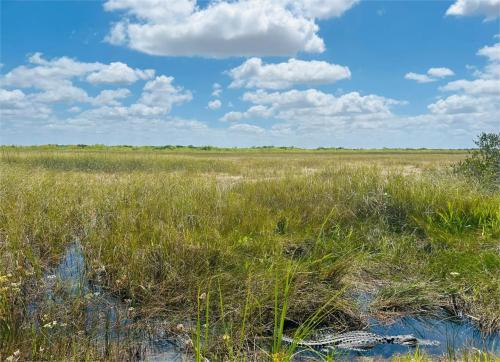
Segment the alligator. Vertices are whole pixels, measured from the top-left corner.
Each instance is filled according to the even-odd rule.
[[[408,346],[427,345],[438,345],[440,342],[421,339],[419,339],[412,335],[405,335],[385,336],[363,331],[352,331],[349,332],[334,334],[329,333],[318,338],[309,340],[295,339],[285,336],[282,337],[282,341],[300,347],[310,348],[323,350],[344,349],[355,351],[366,351],[380,344],[396,344]]]

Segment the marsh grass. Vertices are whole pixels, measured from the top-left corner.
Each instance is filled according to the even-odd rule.
[[[24,359],[66,358],[85,359],[115,359],[135,353],[110,340],[106,353],[92,345],[90,337],[84,332],[85,302],[60,306],[65,316],[50,310],[46,313],[70,321],[62,334],[47,329],[45,339],[36,336],[40,325],[32,321],[27,311],[44,274],[55,266],[69,244],[80,239],[89,277],[119,299],[132,301],[138,315],[167,319],[172,325],[196,320],[192,333],[195,358],[246,360],[264,358],[284,360],[294,354],[294,346],[284,346],[281,340],[290,323],[301,326],[293,336],[300,339],[319,325],[334,325],[340,330],[363,327],[366,321],[351,293],[359,289],[374,291],[376,296],[370,308],[371,314],[388,319],[402,315],[446,311],[456,315],[471,315],[484,330],[499,330],[499,281],[500,196],[476,186],[447,172],[445,167],[465,155],[461,153],[371,152],[204,152],[67,151],[3,149],[0,165],[0,334],[0,360],[20,349]]]

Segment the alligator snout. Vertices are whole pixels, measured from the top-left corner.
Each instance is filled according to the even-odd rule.
[[[408,335],[404,336],[400,336],[402,337],[400,342],[398,343],[400,344],[408,346],[416,346],[418,343],[418,339],[415,337],[411,335]]]

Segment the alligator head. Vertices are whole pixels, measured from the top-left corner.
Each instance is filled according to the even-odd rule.
[[[387,342],[397,344],[409,346],[416,346],[418,343],[418,339],[412,335],[395,335],[397,336],[393,336],[387,337]]]

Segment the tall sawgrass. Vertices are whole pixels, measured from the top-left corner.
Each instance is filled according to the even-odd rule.
[[[405,155],[329,154],[273,154],[185,155],[145,153],[17,152],[2,155],[0,166],[0,276],[11,275],[8,289],[0,289],[2,338],[0,349],[11,352],[20,347],[29,360],[34,338],[28,330],[35,328],[25,310],[44,272],[51,269],[74,239],[81,240],[89,275],[98,277],[106,290],[123,299],[130,299],[144,315],[164,316],[174,324],[198,320],[192,340],[198,357],[244,359],[250,349],[271,351],[271,355],[288,356],[295,349],[280,342],[287,321],[294,321],[303,326],[292,335],[299,340],[319,325],[331,324],[340,329],[362,327],[363,320],[351,292],[361,289],[378,289],[371,313],[386,318],[441,309],[473,315],[485,329],[498,330],[497,309],[500,291],[496,281],[500,266],[497,250],[500,231],[500,198],[438,169],[451,161],[448,155]],[[426,165],[417,171],[406,172],[417,163]],[[61,333],[57,344],[62,347],[65,337]],[[16,293],[10,283],[20,283]]]

